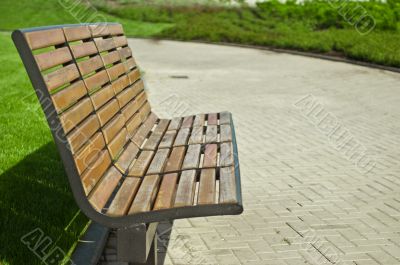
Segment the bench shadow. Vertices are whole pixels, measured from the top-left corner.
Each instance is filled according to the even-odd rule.
[[[6,242],[0,245],[0,263],[5,262],[11,264],[42,264],[40,256],[22,243],[21,237],[38,228],[43,231],[43,235],[49,237],[52,242],[51,246],[58,246],[67,253],[88,220],[81,214],[76,215],[78,208],[73,198],[63,166],[54,143],[49,142],[27,156],[15,165],[4,172],[0,176],[0,231],[0,242]],[[68,226],[74,217],[74,221]],[[43,249],[45,255],[47,249]]]

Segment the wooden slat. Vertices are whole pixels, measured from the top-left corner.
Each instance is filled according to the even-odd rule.
[[[87,91],[83,81],[79,80],[81,81],[76,82],[68,87],[67,87],[53,95],[52,94],[52,99],[55,107],[58,113],[75,103],[80,99],[87,95]]]
[[[125,173],[134,159],[135,159],[139,151],[139,148],[133,143],[129,143],[127,147],[124,150],[118,159],[114,164],[121,172]]]
[[[179,182],[174,205],[176,207],[192,206],[193,204],[195,192],[196,176],[196,171],[194,170],[189,170],[187,171],[183,171],[181,174]]]
[[[138,70],[137,68],[133,70],[127,74],[131,83],[132,84],[136,82],[138,79],[139,81],[140,75],[140,73],[139,68]]]
[[[145,121],[150,114],[151,113],[151,109],[149,104],[147,101],[140,107],[139,112],[139,114],[143,122],[144,121]]]
[[[219,203],[223,204],[230,203],[237,203],[236,178],[235,180],[234,169],[233,167],[227,167],[225,168],[221,168],[220,171],[219,186],[220,190],[219,193]]]
[[[52,51],[43,53],[35,55],[34,56],[38,66],[41,71],[43,71],[53,67],[59,65],[72,61],[72,57],[68,47],[63,47]]]
[[[134,162],[129,171],[129,176],[138,177],[143,177],[149,165],[154,154],[154,152],[152,151],[142,151],[137,160]]]
[[[64,67],[56,70],[44,76],[44,80],[49,91],[51,91],[62,86],[71,82],[79,78],[79,73],[77,68],[75,64],[71,64],[69,65]]]
[[[182,118],[178,117],[176,118],[174,118],[172,119],[168,128],[168,130],[178,130],[180,127],[182,120]]]
[[[217,144],[207,144],[205,148],[204,154],[203,167],[203,168],[212,167],[216,167],[217,165],[217,148],[218,150]]]
[[[189,144],[199,144],[203,143],[203,134],[204,128],[202,127],[194,127],[192,130],[189,140]]]
[[[112,84],[113,89],[115,93],[116,94],[117,94],[129,85],[130,85],[129,79],[128,76],[124,75],[125,76],[122,76],[116,80],[113,81]]]
[[[220,126],[220,142],[223,142],[232,141],[232,129],[230,125],[226,124]]]
[[[156,201],[153,210],[158,210],[171,208],[173,205],[174,200],[176,191],[176,187],[177,183],[178,175],[177,173],[169,173],[171,174],[166,174],[163,176],[161,185],[157,195]]]
[[[95,109],[96,110],[103,106],[106,103],[113,97],[114,97],[114,92],[111,86],[112,85],[109,85],[105,87],[100,89],[90,96],[94,107]]]
[[[140,147],[148,134],[154,126],[155,122],[157,121],[157,117],[154,115],[150,115],[150,116],[139,128],[136,134],[132,137],[132,141]]]
[[[184,117],[182,123],[181,128],[191,128],[193,123],[194,117],[192,116],[187,116],[189,117]]]
[[[94,25],[90,25],[89,28],[91,32],[92,37],[99,37],[106,36],[110,35],[109,28],[107,24],[98,24]]]
[[[117,95],[117,98],[120,103],[121,108],[122,107],[124,106],[131,100],[141,92],[141,88],[142,87],[133,85],[127,88]]]
[[[131,138],[135,135],[137,130],[139,127],[141,123],[141,119],[140,119],[139,115],[137,115],[131,118],[131,119],[127,121],[126,126],[126,127],[128,131],[128,136]]]
[[[99,51],[100,52],[107,51],[115,48],[116,47],[113,39],[111,38],[107,39],[96,39],[95,42],[97,47]]]
[[[86,26],[81,26],[79,27],[69,27],[63,28],[67,41],[71,42],[74,41],[88,39],[91,37],[91,34],[88,27]]]
[[[109,73],[110,80],[115,80],[119,77],[125,73],[125,68],[123,64],[121,63],[119,63],[107,69],[108,75]]]
[[[179,130],[176,138],[174,144],[174,146],[186,145],[187,143],[190,132],[190,128],[183,128]]]
[[[108,103],[101,108],[101,109],[96,112],[100,122],[101,126],[104,126],[119,110],[119,106],[116,99],[114,99]]]
[[[102,128],[103,133],[106,143],[110,143],[112,140],[117,134],[124,126],[125,124],[125,120],[123,116],[124,115],[118,114],[117,115],[113,117],[111,121],[105,126]]]
[[[193,123],[193,127],[195,127],[204,126],[205,124],[205,114],[200,114],[196,115]]]
[[[217,125],[218,123],[217,113],[212,113],[208,114],[207,122],[207,126],[210,125]]]
[[[87,60],[78,62],[78,66],[81,73],[84,76],[97,70],[104,66],[101,58],[98,54],[97,56],[90,58]]]
[[[152,207],[154,201],[156,197],[160,180],[160,176],[158,175],[149,175],[144,178],[144,179],[135,198],[129,211],[129,214],[131,214],[150,211]]]
[[[89,194],[90,192],[97,183],[98,181],[109,167],[111,163],[111,160],[109,155],[107,151],[103,150],[100,154],[98,159],[92,164],[86,170],[81,177],[86,194]]]
[[[166,163],[168,157],[169,151],[169,149],[159,149],[156,153],[150,165],[146,174],[157,174],[162,173]]]
[[[144,147],[143,148],[147,150],[154,150],[156,149],[168,126],[169,122],[169,120],[164,119],[159,122],[147,141],[146,142]]]
[[[70,131],[89,115],[93,110],[93,108],[89,98],[85,98],[85,99],[81,101],[70,109],[63,113],[60,117],[60,121],[63,127],[65,132],[67,133]]]
[[[132,52],[130,48],[128,47],[124,47],[126,48],[121,48],[119,51],[120,57],[125,59],[130,57],[132,56]],[[133,59],[134,65],[135,66],[136,64]]]
[[[106,204],[122,177],[122,175],[118,170],[113,167],[111,167],[106,173],[100,181],[99,183],[96,187],[91,193],[89,197],[89,200],[92,205],[97,211],[101,211]]]
[[[198,198],[198,204],[200,205],[209,204],[213,204],[215,203],[216,195],[216,174],[215,169],[204,169],[201,171],[200,180]]]
[[[231,114],[228,112],[222,112],[219,114],[220,118],[220,125],[225,124],[230,124],[231,122]]]
[[[120,36],[116,37],[113,37],[114,41],[116,45],[116,47],[120,47],[128,45],[128,44],[127,40],[125,36]]]
[[[51,29],[49,30],[37,31],[24,33],[25,37],[30,48],[32,50],[43,48],[56,45],[61,44],[66,42],[62,29]]]
[[[92,137],[82,149],[78,152],[74,158],[75,160],[75,164],[77,168],[79,174],[81,174],[89,165],[93,163],[95,159],[97,159],[99,155],[101,150],[104,148],[105,144],[104,140],[103,135],[99,132]]]
[[[214,143],[218,141],[218,129],[216,125],[209,125],[211,126],[207,126],[205,140],[206,143]]]
[[[91,91],[97,88],[99,88],[101,87],[108,82],[109,82],[109,78],[107,73],[106,70],[101,70],[103,71],[98,72],[93,75],[89,77],[84,79],[86,85],[88,90]]]
[[[121,57],[119,52],[117,51],[113,51],[101,56],[103,60],[105,66],[112,64],[121,60]]]
[[[129,120],[133,115],[139,111],[141,105],[138,99],[141,96],[139,95],[136,99],[131,101],[124,106],[121,111],[127,120]],[[141,119],[140,115],[138,114],[137,114],[140,118]]]
[[[111,24],[107,25],[109,32],[112,35],[117,35],[124,34],[123,29],[121,24]]]
[[[230,166],[234,164],[233,155],[232,143],[222,143],[220,147],[220,165],[221,167]]]
[[[159,145],[159,148],[168,148],[172,147],[173,142],[174,142],[177,131],[167,131],[164,135]]]
[[[107,215],[112,216],[121,216],[126,215],[139,188],[141,181],[141,179],[137,178],[133,178],[127,177],[122,184],[111,204],[107,212]]]
[[[132,57],[128,59],[124,62],[124,63],[126,71],[129,72],[134,68],[138,66],[137,65],[135,59]],[[121,57],[124,56],[133,56],[132,55],[131,51],[130,53],[126,52],[126,54],[122,54],[121,52]],[[122,49],[125,50],[126,48]],[[128,48],[130,47],[126,47]],[[130,52],[130,49],[129,50]]]
[[[122,129],[108,145],[108,149],[112,158],[113,159],[114,159],[121,153],[122,149],[127,142],[128,141],[127,132],[126,128],[122,128]]]
[[[197,145],[189,145],[188,148],[182,167],[182,169],[194,169],[199,167],[199,163],[201,152],[201,145],[199,144]]]
[[[168,159],[164,172],[168,172],[177,171],[181,169],[182,164],[186,149],[185,146],[182,146],[178,147],[174,147]],[[164,150],[169,150],[167,149],[166,149]]]
[[[90,42],[85,42],[80,44],[72,45],[70,47],[73,54],[75,58],[79,58],[84,57],[95,54],[98,52],[96,47],[93,41],[88,41]]]
[[[67,138],[69,143],[70,149],[73,154],[77,152],[79,148],[83,146],[90,138],[100,127],[100,125],[96,115],[92,114],[94,115],[89,116],[82,124],[69,134]]]

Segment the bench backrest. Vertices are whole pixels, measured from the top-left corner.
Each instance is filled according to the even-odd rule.
[[[94,187],[104,173],[118,157],[129,139],[150,114],[151,111],[141,77],[121,25],[108,23],[102,24],[72,25],[30,29],[14,32],[13,39],[20,53],[44,110],[58,147],[62,156],[68,174],[73,176],[72,182],[81,181],[84,194],[89,196]],[[80,196],[83,191],[79,190],[75,195]]]

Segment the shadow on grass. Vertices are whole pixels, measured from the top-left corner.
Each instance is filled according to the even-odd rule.
[[[50,142],[27,156],[17,164],[0,175],[0,263],[5,262],[11,264],[41,264],[40,259],[21,242],[20,238],[38,227],[52,240],[52,246],[57,246],[67,252],[77,239],[87,220],[80,212],[74,220],[74,218],[79,210],[73,198],[63,166],[54,143]]]

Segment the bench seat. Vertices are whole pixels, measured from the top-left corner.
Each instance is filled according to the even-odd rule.
[[[64,25],[13,31],[13,38],[42,106],[66,170],[74,196],[80,208],[92,220],[108,227],[115,228],[131,227],[136,224],[150,223],[181,218],[218,215],[239,214],[243,211],[241,195],[239,163],[232,115],[228,112],[201,114],[169,119],[159,117],[152,111],[141,75],[121,25],[114,23]]]

